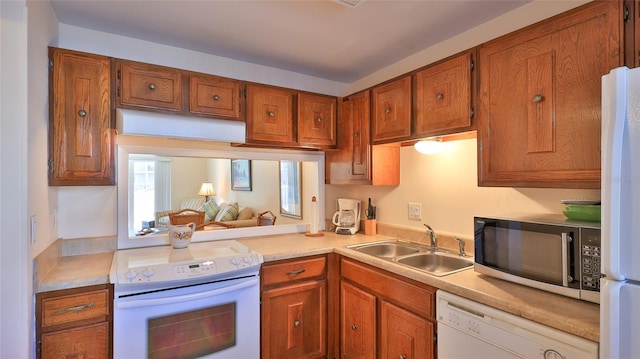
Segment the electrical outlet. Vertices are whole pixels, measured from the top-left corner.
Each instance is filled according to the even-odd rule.
[[[421,204],[419,203],[413,203],[409,202],[408,207],[408,218],[411,220],[421,220]]]

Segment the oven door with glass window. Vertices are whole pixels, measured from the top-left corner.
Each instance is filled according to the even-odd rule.
[[[259,280],[257,276],[138,294],[116,295],[114,302],[114,358],[211,358],[220,359],[253,358],[258,359],[260,355],[259,328]]]
[[[474,233],[475,271],[503,279],[575,298],[580,298],[579,241],[579,228],[569,226],[501,219],[475,217]]]

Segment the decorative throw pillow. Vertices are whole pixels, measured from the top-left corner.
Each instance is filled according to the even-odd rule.
[[[238,220],[242,220],[251,219],[253,216],[253,211],[251,207],[245,207],[241,209],[240,210],[236,219]]]
[[[215,218],[215,221],[221,222],[234,220],[237,218],[239,211],[239,206],[236,202],[232,204],[227,204],[226,206],[222,207],[220,211]]]
[[[215,202],[216,201],[212,199],[207,202],[203,204],[200,210],[205,212],[205,223],[212,221],[217,215],[220,211],[221,207]]]

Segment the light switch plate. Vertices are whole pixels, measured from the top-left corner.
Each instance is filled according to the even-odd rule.
[[[411,220],[421,220],[421,204],[419,203],[415,203],[409,202],[408,205],[408,218]]]

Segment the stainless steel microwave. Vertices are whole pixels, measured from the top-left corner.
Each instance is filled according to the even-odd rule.
[[[537,217],[494,218],[474,217],[474,271],[495,277],[563,295],[592,302],[599,303],[599,280],[601,276],[600,224],[567,220],[563,216],[549,215]]]

